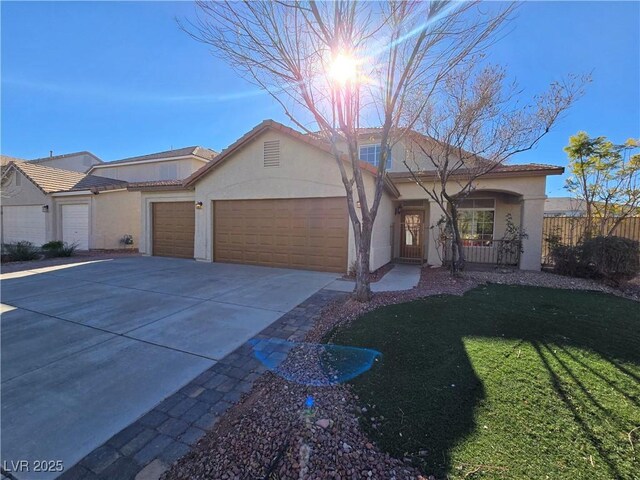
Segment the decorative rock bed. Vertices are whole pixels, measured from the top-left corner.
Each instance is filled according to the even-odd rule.
[[[281,479],[335,479],[358,478],[391,479],[426,479],[409,462],[393,458],[381,451],[365,435],[359,427],[357,399],[347,384],[327,387],[311,387],[289,382],[271,373],[266,373],[255,386],[200,442],[194,450],[176,463],[164,474],[163,479]],[[617,290],[594,281],[564,277],[548,273],[515,271],[469,272],[454,279],[447,270],[424,267],[419,286],[409,291],[378,293],[366,304],[349,300],[335,302],[324,309],[320,318],[306,337],[307,342],[320,342],[336,326],[347,323],[367,312],[384,305],[401,303],[432,295],[445,294],[460,295],[484,282],[572,289],[593,290],[620,295],[636,300],[640,300],[639,289],[632,283],[627,290]],[[305,400],[310,396],[315,400],[312,408],[305,407]],[[305,356],[300,356],[299,362],[305,363]],[[302,364],[294,367],[304,369],[308,367]]]

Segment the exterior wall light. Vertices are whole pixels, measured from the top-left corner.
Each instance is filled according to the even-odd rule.
[[[203,202],[201,201],[197,201],[199,202],[195,202],[195,208],[198,209],[202,209],[203,207]]]
[[[42,208],[42,212],[44,213],[48,213],[49,211],[49,206],[47,205],[43,205]]]

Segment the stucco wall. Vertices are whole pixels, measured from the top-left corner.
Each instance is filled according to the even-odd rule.
[[[232,156],[196,184],[195,201],[203,201],[204,208],[196,213],[196,229],[195,258],[201,260],[212,261],[213,243],[213,224],[212,201],[234,199],[297,198],[332,197],[344,197],[345,193],[338,167],[332,156],[305,143],[275,131],[267,131]],[[371,269],[377,268],[390,260],[390,236],[388,232],[393,209],[389,196],[384,195],[381,203],[380,210],[371,257]],[[264,141],[280,140],[280,167],[263,167]],[[348,262],[351,263],[355,257],[353,234],[350,226]],[[365,175],[368,198],[372,200],[374,183],[371,175]],[[379,229],[387,233],[380,236]]]
[[[133,235],[134,244],[131,248],[137,248],[140,240],[141,216],[141,192],[119,191],[113,192],[103,192],[94,197],[91,219],[91,248],[98,249],[117,249],[126,247],[120,241],[125,234]]]
[[[44,160],[38,161],[37,165],[41,165],[55,168],[80,172],[87,172],[91,166],[101,163],[96,158],[91,155],[85,154],[80,154],[78,155],[69,156],[62,158],[53,158],[50,160]]]
[[[49,198],[19,171],[13,170],[6,184],[2,188],[2,195],[1,200],[3,205],[49,205]]]
[[[192,158],[186,158],[184,159],[142,163],[132,164],[128,165],[124,164],[109,166],[108,163],[94,169],[91,173],[99,176],[132,182],[185,179],[206,163]]]

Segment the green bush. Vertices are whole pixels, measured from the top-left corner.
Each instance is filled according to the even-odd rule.
[[[558,243],[552,246],[551,251],[555,272],[564,275],[586,278],[599,278],[617,285],[621,281],[632,278],[640,272],[640,251],[639,242],[627,238],[611,236],[610,237],[598,236],[586,240],[575,246],[569,246]]]
[[[40,251],[33,243],[26,241],[19,241],[17,242],[8,243],[3,245],[3,256],[9,261],[29,261],[38,259],[40,256]]]
[[[606,237],[602,236],[598,236],[584,241],[582,245],[582,254],[584,261],[588,263],[589,267],[595,271],[596,275],[615,283],[632,278],[640,272],[640,253],[639,242],[627,238],[612,236]]]
[[[78,245],[77,243],[69,244],[65,242],[62,248],[58,249],[57,252],[57,256],[62,257],[70,257],[74,255]]]
[[[581,245],[570,246],[557,243],[551,247],[550,254],[554,267],[554,272],[561,275],[585,278],[594,278],[596,274],[585,261]]]
[[[42,250],[47,251],[53,251],[62,249],[64,247],[64,243],[61,241],[51,241],[42,245]]]
[[[77,243],[69,244],[62,241],[50,241],[42,246],[42,249],[47,257],[70,257],[74,255],[77,248]]]

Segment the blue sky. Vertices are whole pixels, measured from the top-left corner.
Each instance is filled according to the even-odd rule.
[[[268,96],[260,94],[221,62],[210,55],[207,46],[195,42],[178,29],[174,18],[192,16],[193,6],[190,2],[1,2],[2,42],[1,152],[7,155],[29,158],[89,149],[105,161],[195,144],[220,150],[265,118],[287,122],[279,107]],[[503,65],[529,96],[544,90],[550,82],[570,72],[592,72],[593,82],[585,95],[535,150],[519,155],[515,161],[566,165],[565,147],[569,136],[580,130],[621,142],[630,137],[640,137],[640,2],[527,2],[522,5],[505,38],[490,49],[490,60]],[[549,177],[548,195],[565,195],[562,177]]]

